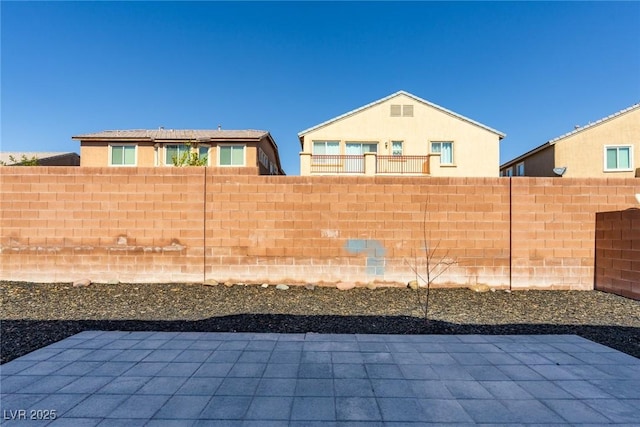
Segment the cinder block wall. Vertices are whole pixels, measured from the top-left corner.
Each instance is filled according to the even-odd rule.
[[[595,276],[595,288],[602,291],[609,292],[635,299],[640,301],[640,209],[629,209],[624,211],[606,212],[596,213]]]
[[[434,283],[443,286],[462,286],[479,283],[496,287],[593,289],[595,211],[629,208],[635,203],[634,194],[640,191],[640,181],[633,179],[469,178],[254,176],[243,170],[223,172],[212,168],[48,168],[4,167],[0,176],[0,280],[69,281],[85,277],[95,281],[148,282],[226,280],[249,282],[376,282],[386,284],[405,283],[415,277],[413,269],[426,276],[425,241],[432,254],[431,265],[453,263]]]

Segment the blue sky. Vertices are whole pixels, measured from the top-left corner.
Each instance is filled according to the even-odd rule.
[[[73,135],[110,129],[170,128],[205,129],[263,129],[271,132],[278,145],[286,174],[298,175],[300,147],[297,132],[402,89],[508,134],[501,144],[501,163],[571,130],[640,102],[640,2],[628,2],[256,2],[1,2],[1,151],[80,151]]]

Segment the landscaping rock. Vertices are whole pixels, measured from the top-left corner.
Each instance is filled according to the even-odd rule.
[[[345,282],[339,282],[338,284],[337,282],[336,288],[340,290],[348,290],[352,289],[356,287],[355,283]]]
[[[487,285],[481,284],[477,284],[475,285],[469,286],[469,289],[475,292],[477,292],[481,293],[490,291],[492,289]]]
[[[234,283],[233,282],[227,281],[228,282],[224,282],[224,286],[229,288],[234,286]]]
[[[73,287],[87,287],[91,285],[91,281],[88,279],[82,279],[73,282]]]
[[[308,283],[304,285],[305,289],[312,291],[315,290],[315,286],[314,284],[310,284]]]
[[[215,280],[211,279],[207,279],[203,284],[206,286],[217,286],[220,284]]]
[[[377,285],[373,282],[369,282],[368,284],[367,282],[366,288],[370,290],[374,290],[377,289]]]
[[[269,284],[263,283],[265,284],[263,284],[259,287],[264,288],[265,288],[265,289],[269,287]]]
[[[411,280],[413,281],[409,281],[407,285],[407,288],[409,288],[413,290],[417,290],[419,288],[419,284],[417,280]]]
[[[565,334],[578,335],[639,357],[638,334],[640,327],[640,302],[600,291],[519,290],[479,293],[464,289],[433,288],[429,304],[429,322],[424,322],[424,312],[412,290],[378,283],[376,292],[358,288],[343,293],[334,286],[317,286],[313,292],[298,290],[279,292],[261,289],[256,286],[210,287],[205,290],[192,284],[139,284],[123,283],[116,285],[93,283],[87,288],[73,288],[70,283],[33,283],[0,281],[0,305],[2,313],[0,324],[1,347],[0,364],[85,330],[105,330],[197,332],[208,331],[227,332],[238,331],[262,333],[405,334],[524,334]]]
[[[277,286],[276,284],[276,289],[279,290],[288,290],[289,288],[289,286],[282,284],[278,284]]]

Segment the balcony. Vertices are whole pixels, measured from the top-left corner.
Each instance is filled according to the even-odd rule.
[[[418,174],[429,175],[430,171],[429,164],[429,155],[419,156],[400,156],[378,155],[376,165],[376,174],[391,174],[395,175],[412,174]]]
[[[401,156],[379,155],[375,153],[367,153],[363,155],[313,155],[309,153],[301,153],[301,175],[310,175],[360,174],[373,175],[379,174],[392,175],[430,175],[430,157],[440,157],[431,155],[415,156]]]
[[[365,155],[311,155],[311,174],[365,174]]]

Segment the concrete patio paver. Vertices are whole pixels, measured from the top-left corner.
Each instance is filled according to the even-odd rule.
[[[1,425],[56,426],[195,426],[199,425],[234,426],[358,426],[507,424],[512,425],[637,425],[640,415],[640,360],[575,335],[486,336],[482,335],[370,335],[86,331],[53,344],[0,366]]]

